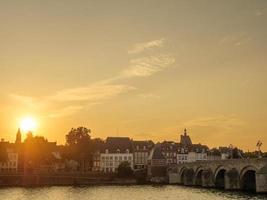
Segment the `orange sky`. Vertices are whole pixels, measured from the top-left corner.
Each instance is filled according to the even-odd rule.
[[[38,121],[37,135],[45,135],[49,140],[64,143],[66,134],[72,127],[85,126],[92,129],[92,137],[127,136],[135,139],[170,140],[177,141],[185,126],[195,143],[201,142],[210,146],[227,146],[231,144],[251,151],[256,149],[257,140],[263,140],[263,149],[267,151],[267,94],[265,89],[267,82],[267,62],[266,58],[267,46],[267,2],[263,0],[247,0],[225,1],[214,0],[198,1],[155,0],[141,1],[62,1],[17,0],[0,2],[0,137],[13,141],[20,119],[30,115]]]

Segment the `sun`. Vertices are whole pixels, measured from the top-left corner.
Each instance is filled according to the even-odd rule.
[[[20,128],[23,132],[27,132],[32,131],[32,132],[36,130],[37,125],[36,120],[30,117],[25,117],[27,118],[23,118],[20,123]]]

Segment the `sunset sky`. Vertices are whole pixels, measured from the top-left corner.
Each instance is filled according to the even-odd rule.
[[[185,127],[194,142],[206,144],[212,147],[232,144],[246,150],[255,150],[258,139],[263,141],[263,151],[267,149],[267,0],[237,0],[233,1],[211,0],[156,0],[116,1],[56,0],[0,0],[0,137],[13,142],[21,118],[30,117],[37,121],[37,128],[34,134],[46,136],[50,141],[56,141],[60,144],[65,143],[65,136],[72,127],[85,126],[92,129],[92,137],[127,136],[138,140],[151,139],[155,141],[168,140],[178,141]]]

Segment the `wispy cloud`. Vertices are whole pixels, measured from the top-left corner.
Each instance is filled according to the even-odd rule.
[[[152,48],[162,47],[165,40],[166,39],[162,38],[160,39],[151,41],[142,43],[135,44],[132,48],[128,50],[129,55],[130,54],[134,54],[144,52],[145,50],[154,49]]]
[[[227,130],[231,129],[237,126],[240,126],[244,124],[244,122],[238,118],[237,118],[233,116],[229,116],[219,115],[221,116],[216,116],[199,118],[188,121],[184,123],[184,127],[220,127],[220,129],[224,131]]]
[[[93,105],[102,103],[107,100],[114,97],[131,90],[135,89],[134,87],[126,85],[106,84],[94,84],[86,87],[80,87],[68,89],[64,89],[59,91],[54,95],[46,96],[38,98],[34,98],[15,94],[10,95],[11,98],[16,101],[21,103],[24,106],[32,110],[42,113],[43,117],[60,117],[70,115],[75,113],[85,108]]]
[[[129,68],[121,73],[127,77],[147,77],[152,75],[163,70],[172,65],[175,61],[176,60],[172,57],[168,55],[157,55],[159,56],[154,56],[139,58],[131,60]]]
[[[258,9],[255,13],[256,16],[258,17],[263,15],[263,12],[259,10]]]
[[[245,33],[242,33],[238,34],[231,34],[227,35],[222,38],[221,39],[218,44],[220,45],[218,46],[227,45],[231,45],[237,47],[243,45],[244,45],[250,41],[252,40],[252,38],[246,34]]]
[[[69,106],[65,107],[55,110],[50,111],[50,113],[48,113],[47,117],[54,118],[65,116],[67,116],[75,113],[83,109],[85,107],[81,106]]]
[[[114,76],[83,87],[78,87],[68,88],[57,91],[53,94],[45,96],[39,98],[24,96],[17,94],[10,95],[11,98],[32,109],[37,110],[40,112],[45,113],[44,116],[51,117],[60,117],[72,114],[96,104],[100,104],[111,98],[113,98],[122,94],[137,89],[131,85],[118,83],[122,80],[138,77],[148,77],[165,69],[172,65],[176,61],[173,57],[167,54],[155,54],[155,52],[150,51],[148,55],[149,56],[132,59],[129,61],[129,65],[117,75]],[[161,39],[134,45],[133,48],[128,51],[129,54],[139,53],[145,51],[158,47],[162,47],[165,39]],[[144,98],[156,98],[154,96],[142,94]]]
[[[137,95],[141,98],[146,99],[158,99],[162,98],[158,95],[150,93],[146,93],[148,94],[141,94]]]
[[[36,109],[41,107],[44,106],[44,102],[41,101],[36,98],[22,95],[18,94],[10,94],[9,97],[14,100],[20,102],[26,106],[32,108],[32,109]]]
[[[85,87],[80,87],[76,88],[66,89],[59,91],[54,95],[49,97],[50,99],[60,101],[99,101],[116,96],[124,92],[135,89],[134,87],[126,85],[106,84],[95,84]]]

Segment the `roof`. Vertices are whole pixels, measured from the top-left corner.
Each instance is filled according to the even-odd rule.
[[[151,140],[147,140],[149,141],[132,141],[133,147],[135,151],[138,150],[136,151],[141,150],[139,151],[143,150],[148,150],[152,148],[153,148],[154,144]],[[145,149],[144,148],[145,146]]]
[[[165,141],[161,143],[161,150],[164,151],[172,151],[177,152],[179,145],[179,144],[172,141]]]
[[[204,152],[202,151],[206,152],[209,148],[205,145],[199,144],[194,144],[190,146],[188,147],[190,148],[188,148],[190,152]]]
[[[149,157],[150,160],[155,159],[164,159],[165,161],[165,158],[163,154],[162,153],[161,148],[161,144],[156,144],[154,148],[152,150]]]
[[[125,137],[108,137],[106,140],[105,146],[104,150],[108,149],[108,152],[111,153],[115,153],[119,152],[117,151],[118,149],[120,153],[126,153],[126,152],[128,148],[129,152],[132,152],[133,148],[132,143],[130,139],[131,138]]]

